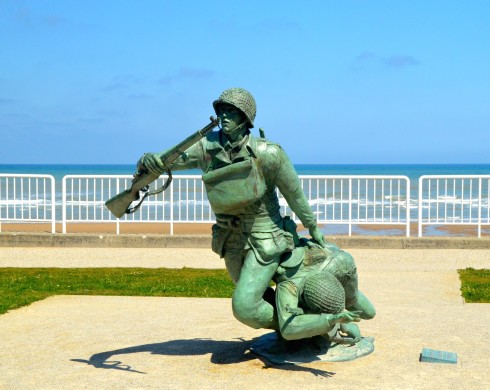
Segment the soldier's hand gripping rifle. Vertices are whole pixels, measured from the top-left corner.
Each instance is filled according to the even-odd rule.
[[[145,168],[139,164],[133,178],[131,188],[124,191],[113,197],[105,202],[106,207],[110,210],[113,215],[120,219],[125,214],[131,214],[138,210],[142,203],[148,196],[157,194],[165,190],[170,184],[172,180],[171,166],[189,147],[196,143],[214,129],[219,124],[219,120],[213,117],[210,117],[211,122],[202,129],[196,132],[177,145],[164,152],[160,157],[168,177],[163,186],[157,190],[149,191],[149,185],[158,178],[161,174],[155,174],[150,172]],[[132,202],[139,201],[135,206],[131,207]]]

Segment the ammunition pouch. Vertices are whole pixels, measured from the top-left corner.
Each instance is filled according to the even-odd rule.
[[[250,158],[243,161],[232,164],[203,174],[202,179],[205,185],[209,202],[215,214],[232,214],[238,210],[250,205],[262,198],[266,190],[266,184],[259,171],[254,158]]]

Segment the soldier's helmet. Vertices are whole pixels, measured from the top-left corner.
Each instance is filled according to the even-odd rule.
[[[213,102],[213,106],[217,115],[218,113],[218,108],[220,104],[228,104],[233,106],[241,111],[246,117],[249,129],[254,127],[254,121],[256,114],[256,102],[251,93],[246,90],[242,88],[231,88],[226,90],[220,95],[218,99]]]
[[[337,314],[344,310],[345,306],[345,293],[341,284],[333,274],[326,272],[319,272],[307,277],[303,289],[303,300],[306,307],[309,311],[316,314],[325,313]]]

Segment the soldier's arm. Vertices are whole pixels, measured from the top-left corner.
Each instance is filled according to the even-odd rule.
[[[290,160],[282,148],[278,145],[276,165],[277,169],[276,182],[277,187],[284,197],[292,210],[298,217],[301,221],[304,227],[309,229],[310,234],[317,243],[323,246],[325,243],[323,235],[317,225],[316,220],[306,197],[301,186],[300,180]]]
[[[298,308],[298,287],[293,283],[289,281],[285,281],[278,284],[276,288],[276,302],[279,327],[282,337],[288,340],[294,340],[311,337],[328,333],[335,325],[334,316],[330,314],[304,314],[302,309]]]
[[[169,167],[172,171],[198,168],[203,169],[205,160],[204,145],[204,140],[201,140],[189,148]],[[157,153],[146,153],[140,158],[139,163],[152,173],[159,174],[163,173],[166,169],[165,162],[160,159],[160,156],[165,153],[165,151]]]

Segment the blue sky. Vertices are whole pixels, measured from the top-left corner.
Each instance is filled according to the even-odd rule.
[[[209,116],[213,115],[212,102],[225,89],[238,86],[248,89],[256,99],[258,107],[255,130],[262,126],[268,138],[282,145],[294,163],[352,164],[377,163],[490,163],[490,2],[486,0],[458,1],[415,0],[407,1],[261,1],[71,0],[0,0],[0,163],[115,163],[134,163],[143,152],[164,150],[208,123]]]

